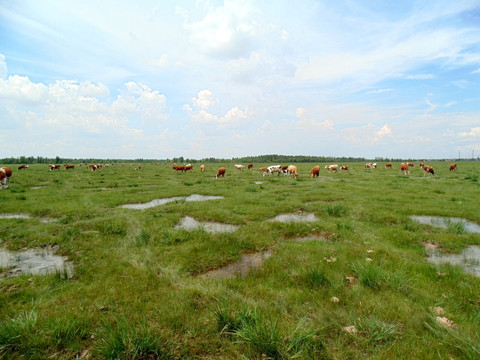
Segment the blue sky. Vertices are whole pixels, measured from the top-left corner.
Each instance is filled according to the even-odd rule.
[[[203,1],[41,0],[0,1],[0,157],[21,156],[130,158],[215,157],[225,158],[267,154],[405,158],[442,158],[480,156],[480,1],[353,1]]]

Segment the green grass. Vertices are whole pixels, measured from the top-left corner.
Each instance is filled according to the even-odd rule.
[[[264,176],[254,169],[271,164],[256,164],[252,171],[235,172],[232,164],[207,164],[207,172],[201,173],[197,164],[191,173],[177,173],[167,165],[143,165],[141,171],[130,165],[115,165],[95,173],[77,165],[73,171],[50,172],[46,165],[34,165],[22,172],[14,171],[9,188],[0,190],[1,214],[28,214],[31,219],[0,219],[0,247],[12,250],[51,247],[73,263],[73,277],[63,269],[49,275],[24,275],[14,278],[0,278],[0,357],[16,359],[75,358],[85,354],[98,359],[416,359],[477,359],[480,347],[480,308],[478,300],[480,279],[452,265],[435,266],[427,261],[425,243],[435,243],[441,251],[459,252],[469,245],[480,245],[480,235],[466,232],[465,223],[449,222],[446,228],[421,225],[408,218],[411,214],[454,217],[480,223],[479,162],[459,163],[459,171],[450,173],[446,162],[432,162],[436,175],[428,177],[416,166],[408,177],[380,166],[366,171],[363,163],[350,163],[350,173],[321,172],[318,178],[309,177],[313,164],[297,164],[300,177]],[[273,254],[247,276],[224,279],[203,279],[197,275],[239,260],[243,254],[268,250]],[[224,199],[202,202],[177,201],[142,211],[120,208],[119,205],[194,194],[224,196]],[[238,225],[234,233],[212,234],[202,230],[188,231],[174,228],[185,215],[200,221]],[[278,214],[314,213],[316,222],[278,223],[265,221]],[[441,305],[456,328],[440,328],[429,308]],[[215,179],[216,170],[223,165],[227,170],[225,178]],[[297,241],[312,235],[322,235],[322,240]],[[349,335],[343,329],[354,325],[359,332]],[[0,268],[5,274],[10,268]]]

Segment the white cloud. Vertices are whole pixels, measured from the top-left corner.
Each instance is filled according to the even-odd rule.
[[[380,89],[368,91],[367,94],[379,94],[383,93],[390,92],[394,91],[394,89],[388,88],[386,89]]]
[[[195,106],[201,109],[206,110],[219,102],[215,95],[212,91],[205,89],[200,91],[199,92],[197,96],[197,97],[192,99]]]
[[[479,138],[480,140],[480,127],[473,127],[467,132],[463,132],[459,133],[459,136],[463,138]]]
[[[406,77],[406,79],[413,80],[426,80],[435,79],[435,75],[431,74],[418,74],[416,75],[410,75]]]
[[[298,126],[302,129],[307,131],[324,130],[334,130],[334,124],[333,120],[329,119],[324,121],[320,121],[316,120],[308,115],[308,111],[304,108],[296,108],[296,116],[298,119]]]
[[[2,54],[0,54],[0,79],[2,79],[6,78],[7,74],[7,65],[5,60],[5,56]]]
[[[9,77],[6,79],[0,79],[0,98],[16,101],[18,103],[38,103],[43,102],[48,92],[48,88],[44,85],[40,83],[36,84],[31,82],[28,77],[14,75]]]

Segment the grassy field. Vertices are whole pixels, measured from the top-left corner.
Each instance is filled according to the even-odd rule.
[[[255,169],[269,164],[254,164],[254,170],[235,171],[232,164],[207,164],[205,174],[195,165],[192,173],[176,173],[169,165],[113,166],[94,172],[78,166],[73,170],[48,171],[48,165],[34,165],[22,172],[15,169],[8,189],[0,190],[1,214],[29,214],[31,219],[0,219],[0,247],[15,250],[55,246],[57,254],[69,257],[74,267],[72,278],[60,270],[51,274],[0,279],[0,357],[18,359],[69,359],[74,358],[145,359],[480,359],[480,279],[452,265],[437,266],[428,262],[424,244],[434,244],[440,251],[457,253],[469,245],[480,244],[480,235],[465,233],[460,226],[444,229],[415,223],[409,215],[455,216],[480,224],[480,162],[460,162],[458,172],[449,172],[447,162],[432,162],[436,176],[424,176],[417,163],[409,176],[402,175],[396,162],[391,169],[363,169],[364,163],[350,163],[350,172],[328,173],[322,163],[320,177],[311,180],[309,173],[314,164],[298,164],[300,177],[264,176]],[[239,260],[242,254],[268,250],[272,252],[261,268],[251,271],[248,276],[225,279],[203,279],[199,275]],[[190,231],[173,228],[186,215],[200,221],[239,225],[235,233],[211,234],[202,229]],[[179,200],[145,210],[122,209],[119,205],[148,202],[158,198],[185,197],[193,194],[221,196],[225,199],[197,202]],[[315,213],[315,222],[282,223],[266,221],[279,214],[303,213]],[[214,179],[219,166],[227,167],[226,178]],[[322,236],[324,240],[296,241],[311,234]],[[442,326],[439,322],[442,317],[452,321]],[[9,269],[0,269],[5,276]]]

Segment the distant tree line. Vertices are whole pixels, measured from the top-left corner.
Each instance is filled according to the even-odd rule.
[[[183,158],[183,156],[164,159],[111,159],[89,158],[62,158],[58,156],[51,158],[39,156],[29,156],[11,157],[0,159],[0,164],[56,164],[79,163],[150,163],[154,162],[163,163],[190,164],[199,163],[226,163],[230,162],[241,163],[277,163],[281,164],[292,163],[347,163],[371,161],[373,160],[360,157],[342,157],[322,156],[290,155],[268,154],[266,155],[235,157],[230,159],[209,157],[210,158],[196,159]],[[415,161],[419,159],[400,159],[376,157],[373,161],[380,162],[394,162]],[[449,159],[459,161],[470,161],[475,159]],[[474,160],[480,160],[478,157]]]

